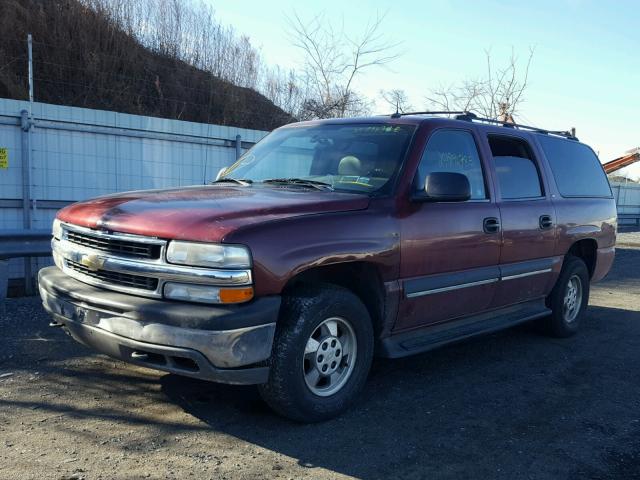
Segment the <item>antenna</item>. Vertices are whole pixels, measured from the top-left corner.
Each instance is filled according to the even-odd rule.
[[[390,118],[399,118],[401,117],[401,113],[399,111],[399,100],[396,100],[396,109],[395,113],[391,114]]]

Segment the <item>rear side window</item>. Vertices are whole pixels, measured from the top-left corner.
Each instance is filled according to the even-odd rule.
[[[511,137],[489,136],[489,142],[494,161],[495,169],[501,193],[501,197],[506,200],[533,198],[538,198],[544,195],[537,166],[528,144],[523,140]]]
[[[561,195],[567,197],[611,197],[612,193],[606,176],[597,157],[591,149],[585,145],[574,141],[546,136],[538,136],[540,143],[549,163]]]
[[[471,191],[471,199],[486,199],[484,179],[480,159],[474,139],[470,132],[462,130],[437,130],[430,137],[419,166],[419,189],[424,189],[425,178],[431,173],[438,172],[450,172],[464,174],[469,180]]]

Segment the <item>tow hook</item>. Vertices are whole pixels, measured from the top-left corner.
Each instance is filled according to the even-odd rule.
[[[51,327],[59,328],[64,326],[64,324],[56,321],[51,321],[49,324],[50,328]]]

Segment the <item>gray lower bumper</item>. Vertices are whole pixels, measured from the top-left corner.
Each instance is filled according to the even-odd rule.
[[[69,291],[67,295],[60,283],[70,287],[67,276],[63,283],[55,266],[41,270],[39,286],[44,307],[77,341],[108,355],[132,363],[188,376],[226,383],[249,384],[264,383],[268,376],[268,368],[263,366],[251,366],[270,358],[276,321],[229,330],[209,330],[177,326],[173,324],[156,323],[148,319],[143,320],[127,317],[127,312],[117,311],[99,302],[102,290],[80,283],[81,293]],[[173,302],[165,302],[170,306]]]

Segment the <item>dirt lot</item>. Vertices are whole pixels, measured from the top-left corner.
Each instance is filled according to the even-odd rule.
[[[60,330],[52,329],[36,298],[7,300],[0,321],[0,479],[81,478],[92,479],[173,478],[366,478],[474,478],[535,479],[640,478],[640,248],[619,248],[614,270],[605,281],[593,287],[588,320],[579,336],[565,340],[547,339],[529,328],[518,328],[404,360],[377,360],[361,403],[343,417],[320,425],[298,425],[274,416],[260,400],[254,388],[217,385],[138,368],[95,354],[72,341]]]

